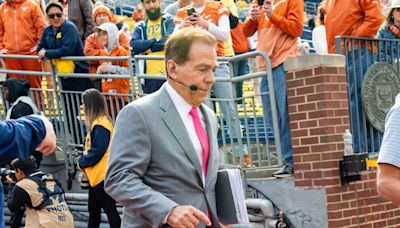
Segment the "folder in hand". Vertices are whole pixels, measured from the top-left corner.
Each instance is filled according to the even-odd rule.
[[[241,179],[240,170],[236,169],[226,169],[218,171],[216,187],[216,200],[217,212],[218,216],[222,223],[227,224],[245,224],[249,222],[245,200],[242,181]]]

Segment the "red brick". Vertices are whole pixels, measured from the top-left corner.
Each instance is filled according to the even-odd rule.
[[[338,162],[336,161],[324,161],[320,162],[316,162],[312,164],[313,168],[313,169],[330,168],[337,168],[338,166]]]
[[[344,152],[342,151],[336,151],[338,152],[334,152],[322,153],[322,160],[338,160],[343,159]]]
[[[348,93],[346,92],[335,92],[337,93],[333,93],[333,99],[338,100],[344,99],[348,99]]]
[[[311,170],[311,163],[297,163],[299,164],[294,164],[294,169],[297,170]]]
[[[297,122],[291,122],[290,125],[291,130],[298,129],[299,125],[299,123]]]
[[[341,75],[336,77],[340,78],[344,78],[346,81],[346,75],[345,77],[346,73],[346,68],[344,67],[340,67],[336,68],[338,69],[338,74],[339,74]]]
[[[358,227],[363,228],[372,228],[373,227],[371,223],[367,224],[363,224],[360,226]]]
[[[366,218],[366,220],[367,222],[379,220],[380,217],[378,213],[373,213],[365,216]]]
[[[290,114],[289,117],[290,121],[303,120],[307,119],[307,114],[305,113],[292,113],[294,114]]]
[[[341,200],[341,195],[339,194],[335,194],[337,195],[327,195],[327,202],[329,203],[333,203],[340,202]]]
[[[315,87],[314,85],[310,85],[310,86],[301,87],[297,87],[296,90],[296,94],[298,95],[313,94],[315,93]]]
[[[316,145],[312,145],[311,147],[311,151],[314,152],[325,152],[336,151],[337,149],[337,144],[335,143],[329,143],[331,144]]]
[[[339,219],[343,217],[343,215],[342,211],[335,211],[333,212],[329,211],[328,214],[328,219]]]
[[[306,95],[306,101],[309,102],[319,101],[318,102],[329,100],[332,100],[332,94],[320,93],[316,94],[314,94]]]
[[[321,110],[326,109],[336,109],[340,107],[342,107],[343,102],[339,101],[331,100],[325,100],[321,101],[321,100],[317,102],[317,109]],[[308,100],[308,97],[307,98]]]
[[[289,97],[289,94],[288,97],[288,104],[291,105],[295,105],[305,103],[305,96],[299,96]]]
[[[295,180],[295,186],[298,187],[311,187],[312,185],[312,181],[310,180]]]
[[[335,177],[339,178],[340,177],[339,173],[339,169],[332,169],[330,170],[323,170],[322,173],[323,177]]]
[[[333,126],[342,124],[342,119],[340,118],[322,118],[324,119],[319,119],[318,122],[319,122],[319,126]]]
[[[296,156],[298,155],[293,154],[293,159],[294,163],[301,162],[302,160],[301,161],[301,156]]]
[[[295,89],[287,89],[287,97],[293,97],[297,94],[294,93],[296,92]]]
[[[297,180],[303,179],[303,172],[299,172],[297,170],[294,174],[294,178]]]
[[[337,84],[320,84],[315,86],[315,90],[317,93],[320,92],[337,92],[339,89],[339,85]]]
[[[347,210],[344,210],[343,213],[343,217],[349,217],[356,216],[357,214],[357,210],[351,209]]]
[[[288,107],[288,113],[296,113],[297,111],[297,106],[296,105],[292,105]]]
[[[289,81],[293,80],[294,78],[294,72],[287,72],[286,75],[286,80]]]
[[[377,176],[377,172],[368,172],[368,179],[372,180],[376,180]]]
[[[306,85],[303,83],[306,82],[302,79],[295,79],[293,80],[287,80],[287,88],[295,88]]]
[[[310,147],[308,146],[302,146],[300,147],[293,147],[293,154],[306,154],[310,153]]]
[[[300,139],[301,145],[305,145],[318,144],[319,142],[319,138],[317,137],[308,137],[306,138],[302,138]]]
[[[394,218],[392,219],[388,219],[387,222],[388,227],[389,226],[394,225],[399,225],[400,223],[400,218]],[[396,226],[398,227],[400,226]]]
[[[332,134],[330,135],[326,135],[320,136],[320,142],[323,143],[330,143],[335,142],[340,143],[338,142],[343,142],[343,137],[342,135]]]
[[[308,113],[308,119],[319,119],[328,117],[332,117],[334,112],[332,111],[334,110],[323,110],[319,111],[312,111]]]
[[[377,222],[373,223],[373,226],[376,227],[386,227],[387,225],[386,221],[379,221],[381,222]]]
[[[308,136],[309,134],[308,135],[308,130],[306,129],[301,129],[301,128],[298,130],[291,130],[291,136],[292,138],[301,137]]]
[[[303,162],[316,161],[321,161],[321,155],[319,154],[304,154],[306,155],[302,155],[302,160]]]
[[[368,214],[372,212],[372,211],[371,207],[362,207],[364,208],[360,208],[358,209],[360,214]]]
[[[357,193],[359,198],[369,197],[371,196],[371,192],[368,188],[367,190],[358,191]]]
[[[349,113],[348,109],[340,109],[338,110],[334,110],[334,116],[337,117],[349,117]]]
[[[349,186],[345,185],[347,186],[330,186],[325,188],[326,192],[328,195],[333,194],[337,195],[336,194],[345,192],[349,191]]]
[[[389,218],[392,218],[394,213],[389,211],[390,212],[386,212],[380,213],[380,217],[381,219],[385,219],[385,220]]]
[[[326,178],[324,179],[318,179],[313,181],[314,185],[319,186],[337,185],[341,184],[340,183],[340,180],[337,178]]]
[[[364,201],[364,205],[375,205],[379,203],[379,198],[377,197],[370,197],[363,200]],[[383,205],[381,206],[386,207],[382,204],[379,205]],[[373,211],[375,211],[374,209]]]
[[[337,220],[329,220],[328,222],[328,226],[331,227],[339,228],[340,227],[344,227],[350,225],[351,225],[351,220],[346,218],[347,219]]]
[[[293,138],[292,136],[291,140],[293,148],[295,146],[301,145],[300,144],[300,140],[296,138]]]
[[[333,127],[319,127],[317,128],[311,128],[310,131],[310,135],[319,135],[334,134],[335,132],[335,128]]]
[[[322,176],[322,172],[320,171],[305,171],[303,174],[304,178],[306,179],[310,179],[321,178]]]
[[[376,180],[371,180],[373,181],[366,181],[363,183],[363,187],[366,189],[371,188],[376,188]]]
[[[314,73],[313,69],[306,69],[308,70],[304,70],[296,72],[295,73],[295,78],[297,79],[307,77],[307,78],[314,75]]]
[[[350,192],[342,194],[342,200],[345,201],[352,200],[356,199],[356,194],[353,192]]]
[[[316,110],[316,104],[314,103],[308,103],[304,104],[298,105],[298,112],[305,112],[312,111]]]
[[[320,76],[322,75],[318,76],[316,76],[308,78],[305,79],[305,84],[308,85],[318,84],[323,83],[330,82],[331,80],[332,79],[328,76],[324,75]]]
[[[318,123],[317,120],[308,120],[304,121],[300,121],[299,124],[300,128],[305,128],[316,127]]]
[[[348,101],[346,101],[342,100],[341,102],[340,100],[340,106],[337,107],[344,108],[349,108],[349,104]]]

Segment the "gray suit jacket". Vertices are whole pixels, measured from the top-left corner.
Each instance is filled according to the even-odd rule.
[[[216,215],[215,188],[218,167],[217,120],[214,112],[203,104],[200,109],[205,117],[210,147],[207,175],[204,188],[201,180],[202,170],[201,165],[183,122],[164,85],[159,91],[133,102],[125,107],[119,114],[116,123],[109,156],[109,160],[105,183],[105,189],[108,194],[124,206],[122,227],[160,227],[163,220],[173,207],[180,205],[191,205],[207,214],[207,208],[210,208],[212,214]],[[212,216],[214,227],[218,227],[214,220],[217,216]],[[204,223],[199,226],[204,228]]]

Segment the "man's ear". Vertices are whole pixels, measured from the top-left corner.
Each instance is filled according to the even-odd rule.
[[[171,59],[166,62],[166,67],[167,75],[170,77],[175,78],[176,76],[176,63],[172,60]]]

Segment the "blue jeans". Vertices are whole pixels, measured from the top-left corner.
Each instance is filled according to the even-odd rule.
[[[277,106],[277,111],[278,125],[280,132],[281,146],[282,156],[284,160],[285,164],[291,167],[293,166],[292,149],[290,129],[288,112],[288,108],[286,82],[286,74],[283,68],[283,64],[282,64],[272,69],[274,89],[276,102]],[[272,115],[271,111],[269,94],[264,94],[266,95],[262,95],[263,109],[264,117],[271,129],[273,129]],[[269,93],[267,77],[262,77],[260,84],[261,93]]]
[[[354,152],[375,152],[379,151],[380,141],[382,134],[370,125],[364,113],[362,102],[361,91],[362,83],[369,66],[373,65],[373,54],[364,47],[361,51],[357,49],[348,53],[346,60],[349,91],[350,115],[351,130],[353,138],[353,148]],[[354,55],[354,61],[352,60]]]
[[[238,140],[239,137],[242,137],[241,131],[239,126],[238,117],[237,113],[235,109],[235,102],[232,100],[233,98],[232,84],[229,82],[216,82],[213,86],[213,91],[217,99],[228,99],[231,101],[221,101],[219,102],[222,113],[225,120],[228,125],[230,135],[234,142]],[[217,68],[214,74],[216,78],[224,78],[228,79],[230,76],[229,68],[227,64],[220,64]],[[234,154],[243,154],[243,149],[239,147],[238,143],[233,143],[233,150]],[[213,105],[209,102],[206,103],[210,108]]]
[[[241,76],[249,73],[249,70],[248,59],[244,59],[242,60],[233,62],[234,77]],[[235,85],[236,98],[241,98],[243,89],[242,90],[243,84],[243,82],[238,82]],[[239,100],[238,103],[242,104],[242,100]],[[237,54],[242,54],[240,53],[234,53]]]

